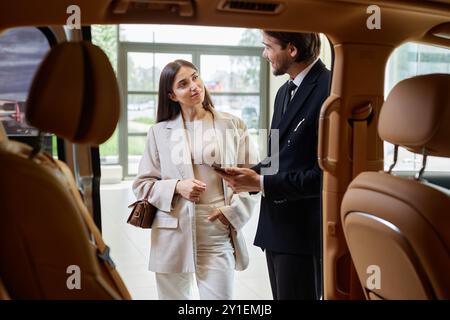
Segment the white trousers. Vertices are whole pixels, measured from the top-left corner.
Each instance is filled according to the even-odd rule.
[[[164,300],[189,300],[193,299],[195,280],[198,288],[200,299],[205,300],[229,300],[233,299],[234,284],[234,269],[235,265],[234,250],[231,242],[230,227],[225,225],[217,219],[212,222],[206,218],[218,204],[211,205],[197,204],[195,209],[196,247],[196,273],[156,273],[155,275],[159,299]]]

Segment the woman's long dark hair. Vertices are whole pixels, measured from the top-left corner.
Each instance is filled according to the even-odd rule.
[[[174,101],[169,98],[169,94],[172,93],[172,89],[175,77],[177,73],[181,67],[188,67],[198,71],[197,67],[190,62],[183,60],[179,59],[169,63],[165,66],[161,73],[159,84],[159,92],[157,112],[157,117],[156,122],[158,123],[163,121],[170,120],[174,119],[181,111],[181,107],[179,103]],[[208,92],[204,86],[205,96],[203,103],[202,103],[205,110],[210,110],[214,107],[210,96]]]

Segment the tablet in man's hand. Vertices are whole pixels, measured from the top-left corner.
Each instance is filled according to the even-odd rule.
[[[222,166],[220,164],[214,163],[210,165],[213,169],[222,173],[226,174],[226,172],[224,168],[222,168]]]

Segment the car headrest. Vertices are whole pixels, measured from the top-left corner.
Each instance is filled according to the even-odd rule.
[[[393,144],[404,147],[413,152],[421,153],[424,147],[427,155],[446,157],[450,157],[450,74],[433,74],[428,75],[418,76],[401,81],[391,91],[381,109],[378,126],[378,130],[380,138]]]
[[[81,42],[69,42],[61,43],[52,48],[40,66],[32,83],[26,107],[26,118],[30,124],[43,131],[53,133],[76,143],[100,144],[107,140],[112,134],[119,118],[120,106],[120,96],[117,81],[113,70],[107,57],[100,48],[87,41]]]

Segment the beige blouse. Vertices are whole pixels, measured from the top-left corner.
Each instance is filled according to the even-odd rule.
[[[206,189],[201,196],[198,203],[203,204],[210,204],[219,202],[224,200],[223,184],[221,178],[210,166],[212,163],[220,163],[220,151],[217,139],[218,139],[212,116],[208,111],[207,116],[201,120],[191,121],[185,121],[184,124],[187,131],[187,135],[190,146],[193,168],[195,179],[202,181],[206,184]]]

